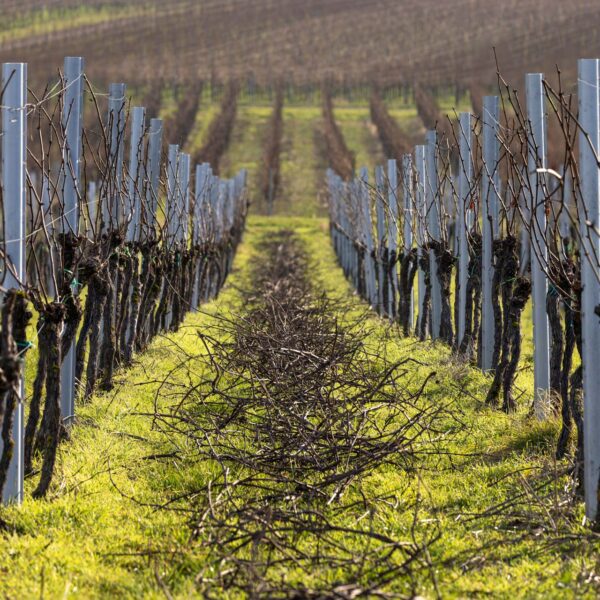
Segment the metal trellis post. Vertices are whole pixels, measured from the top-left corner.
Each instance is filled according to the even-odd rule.
[[[66,57],[64,63],[64,77],[65,95],[63,107],[62,122],[66,137],[64,153],[65,175],[64,187],[62,229],[63,234],[79,235],[80,201],[82,194],[80,187],[80,169],[82,148],[83,91],[84,93],[83,77],[84,59],[80,57]],[[75,340],[71,345],[61,365],[61,412],[63,423],[70,424],[74,416],[75,410]],[[74,288],[73,293],[78,293]]]
[[[377,303],[376,310],[381,315],[385,313],[384,298],[385,264],[383,260],[386,229],[384,199],[385,187],[383,167],[379,166],[375,170],[376,188],[376,207],[377,229],[377,246],[376,250],[377,262],[377,295],[376,293]]]
[[[480,367],[485,371],[490,371],[493,367],[493,356],[495,340],[495,327],[492,300],[493,278],[494,274],[493,255],[493,241],[498,232],[498,206],[499,202],[498,191],[499,177],[498,173],[499,151],[499,98],[495,96],[485,96],[483,107],[483,162],[482,185],[482,293]]]
[[[127,217],[128,221],[127,234],[127,240],[129,243],[138,242],[140,239],[140,229],[142,220],[141,213],[141,205],[143,176],[145,119],[146,109],[142,107],[133,107],[131,113],[131,126],[130,149],[128,199],[129,204]]]
[[[466,294],[468,278],[469,252],[467,229],[468,215],[471,211],[471,189],[473,172],[472,153],[472,117],[470,113],[462,112],[459,117],[460,152],[459,169],[459,200],[457,220],[458,255],[459,282],[458,297],[458,314],[457,347],[460,346],[465,333],[466,305]]]
[[[8,289],[18,289],[25,283],[26,269],[25,242],[26,226],[25,215],[26,140],[27,67],[26,63],[4,63],[2,70],[2,192],[4,203],[5,237],[10,237],[5,242],[5,250],[11,269],[5,269],[4,287]],[[12,431],[14,446],[2,495],[3,502],[22,502],[23,496],[24,466],[24,414],[23,405],[24,383],[22,379],[19,386]]]
[[[418,328],[420,331],[422,327],[422,323],[426,310],[425,302],[426,298],[425,272],[422,267],[422,260],[425,254],[424,246],[425,242],[425,220],[426,216],[425,201],[426,154],[426,147],[422,144],[415,147],[416,187],[415,199],[416,229],[416,233],[419,265],[418,266],[418,302],[419,306],[418,315]]]
[[[404,254],[406,255],[412,250],[413,244],[413,213],[414,201],[413,169],[412,155],[407,154],[402,156],[403,190],[403,234]],[[414,291],[412,288],[409,309],[409,317],[408,321],[410,331],[414,326]]]
[[[534,352],[534,408],[536,415],[541,419],[544,415],[544,404],[549,388],[549,322],[546,307],[546,299],[548,288],[548,281],[544,270],[548,262],[548,251],[546,237],[545,187],[546,176],[536,170],[546,168],[546,119],[544,102],[543,75],[539,73],[526,75],[526,92],[527,114],[531,129],[529,133],[533,135],[528,144],[528,173],[532,188],[530,213],[531,255]]]
[[[441,242],[440,216],[441,208],[441,200],[439,192],[437,164],[437,131],[431,130],[426,133],[426,158],[425,181],[425,204],[427,213],[428,233],[428,238],[436,242]],[[429,249],[430,276],[431,286],[431,335],[434,340],[440,338],[442,293],[438,272],[436,255],[434,249]]]
[[[395,159],[389,159],[387,166],[388,188],[387,198],[389,211],[388,214],[388,241],[389,259],[395,261],[390,271],[391,278],[388,287],[388,302],[387,311],[390,318],[394,318],[397,312],[396,307],[398,288],[398,272],[397,268],[398,240],[398,221],[399,217],[398,202],[398,189],[397,164]]]
[[[583,288],[581,312],[584,415],[584,479],[586,516],[593,521],[598,521],[598,502],[600,467],[600,403],[598,397],[600,386],[600,321],[597,312],[600,296],[599,262],[600,258],[600,237],[597,232],[600,225],[600,172],[598,168],[597,158],[600,148],[600,59],[583,59],[578,62],[579,74],[579,119],[581,126],[579,145],[581,196],[577,201],[583,203],[579,206],[581,245],[581,275]]]

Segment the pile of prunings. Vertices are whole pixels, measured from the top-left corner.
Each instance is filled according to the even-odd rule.
[[[348,181],[353,178],[355,169],[355,156],[353,152],[349,150],[343,135],[336,121],[334,112],[333,99],[330,89],[326,87],[323,90],[323,104],[322,108],[323,116],[323,131],[327,153],[328,162],[331,168],[345,180]]]
[[[273,207],[280,185],[281,176],[280,169],[280,160],[283,132],[283,112],[284,98],[283,87],[278,86],[272,113],[266,127],[266,132],[263,141],[263,153],[262,157],[263,163],[260,175],[260,191],[262,199],[266,205],[268,214],[273,214]]]
[[[205,597],[219,596],[224,590],[269,598],[322,598],[391,597],[390,586],[409,594],[416,593],[415,575],[428,568],[428,548],[442,536],[437,524],[424,534],[415,530],[421,503],[409,489],[415,479],[401,475],[413,472],[430,452],[460,428],[449,407],[427,401],[424,391],[433,372],[418,383],[409,381],[409,359],[390,363],[382,352],[373,352],[365,344],[366,326],[361,321],[342,326],[336,318],[341,308],[312,295],[307,276],[308,262],[296,237],[284,230],[263,243],[253,278],[253,289],[246,297],[247,313],[223,324],[217,340],[201,335],[208,368],[197,385],[175,399],[172,410],[155,414],[156,423],[167,435],[184,431],[194,449],[189,459],[210,464],[211,480],[200,482],[168,504],[169,509],[190,510],[193,548],[206,557],[195,581]],[[384,516],[404,518],[405,525],[393,531]],[[381,488],[381,480],[377,475],[395,483]]]
[[[404,154],[410,154],[412,150],[411,142],[402,131],[397,122],[390,114],[379,92],[375,90],[371,95],[370,104],[370,113],[372,122],[375,124],[386,157],[400,160]]]
[[[205,143],[199,151],[194,155],[194,161],[199,164],[203,163],[207,163],[211,165],[215,173],[218,174],[220,163],[228,147],[236,118],[237,110],[237,102],[239,87],[234,83],[230,83],[227,87],[221,101],[220,110],[210,124]]]

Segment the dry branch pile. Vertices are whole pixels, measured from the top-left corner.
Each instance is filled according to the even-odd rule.
[[[279,86],[277,90],[273,111],[267,125],[266,131],[263,143],[263,164],[260,176],[260,189],[262,200],[266,203],[268,214],[272,213],[274,203],[280,183],[280,160],[281,146],[283,131],[283,119],[282,115],[284,100],[283,87]]]
[[[370,102],[371,119],[376,126],[386,157],[400,161],[403,154],[410,154],[412,151],[412,146],[400,128],[396,120],[390,115],[386,106],[378,92],[373,92]]]
[[[198,110],[203,86],[202,82],[198,81],[184,89],[177,89],[178,97],[177,108],[175,114],[164,122],[164,136],[172,143],[184,147],[189,136],[193,128]]]
[[[201,149],[197,153],[194,158],[194,162],[199,164],[203,163],[207,163],[211,165],[215,173],[219,174],[219,164],[229,144],[230,139],[237,112],[237,105],[238,87],[233,84],[228,85],[222,100],[219,114],[215,118],[210,125],[206,141]]]
[[[416,542],[409,531],[386,533],[378,525],[378,511],[394,506],[406,490],[378,492],[368,485],[369,477],[383,467],[410,472],[437,443],[459,427],[445,406],[428,402],[422,392],[429,379],[408,384],[409,359],[394,363],[366,348],[364,323],[342,326],[335,316],[341,308],[312,293],[307,278],[307,259],[292,233],[284,231],[264,242],[254,275],[254,287],[246,294],[247,313],[221,325],[220,341],[200,334],[206,353],[201,381],[182,396],[177,391],[171,411],[154,415],[162,431],[185,431],[195,449],[188,459],[213,463],[213,475],[209,482],[199,483],[169,506],[190,512],[194,542],[207,560],[196,580],[207,598],[224,590],[246,592],[253,597],[286,598],[353,597],[378,593],[383,597],[390,581],[424,568],[426,547],[439,537],[437,530],[425,544]],[[408,500],[402,509],[418,513],[420,504]],[[285,577],[291,569],[299,576]]]
[[[453,140],[454,136],[452,126],[447,116],[441,113],[436,101],[432,94],[419,85],[415,85],[414,92],[414,98],[418,113],[426,129],[431,130],[437,130],[440,139]]]
[[[324,90],[323,107],[323,118],[324,122],[323,129],[329,166],[345,180],[349,180],[353,177],[355,169],[355,158],[354,154],[347,146],[343,135],[336,122],[334,114],[332,95],[328,90]]]

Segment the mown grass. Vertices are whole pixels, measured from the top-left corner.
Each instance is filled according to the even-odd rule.
[[[310,273],[318,287],[351,308],[339,318],[349,320],[367,310],[350,289],[336,265],[323,220],[278,217],[250,219],[245,241],[236,259],[234,271],[219,300],[204,307],[202,313],[190,316],[181,332],[157,340],[129,372],[119,374],[115,392],[97,396],[87,405],[78,407],[78,420],[70,441],[61,447],[56,482],[47,501],[26,500],[22,507],[2,508],[0,515],[7,525],[0,537],[0,594],[7,598],[105,598],[161,598],[166,588],[174,598],[194,596],[194,577],[206,560],[205,551],[189,542],[189,528],[183,513],[160,510],[158,505],[212,476],[212,465],[185,461],[187,440],[182,436],[166,437],[152,426],[155,407],[166,409],[192,382],[186,371],[175,370],[184,354],[202,354],[196,330],[212,331],[213,315],[225,315],[243,310],[237,287],[246,283],[253,249],[261,238],[271,236],[280,228],[292,228],[305,244],[311,258]],[[426,597],[454,597],[541,598],[596,597],[597,543],[585,538],[582,507],[567,505],[568,477],[551,475],[565,466],[553,464],[552,449],[557,432],[557,422],[533,422],[525,408],[510,416],[486,408],[483,403],[489,380],[478,371],[453,359],[444,345],[401,338],[397,330],[372,315],[367,343],[379,347],[384,343],[390,360],[411,358],[407,386],[419,386],[431,371],[437,373],[426,389],[427,400],[449,405],[463,424],[462,430],[440,442],[443,453],[426,458],[410,473],[383,468],[375,471],[363,485],[362,494],[388,492],[396,501],[376,509],[374,527],[400,539],[415,538],[427,547],[431,567],[424,566],[410,579],[397,580],[391,587],[404,593],[418,593]],[[523,494],[523,505],[481,515],[488,509],[517,496]],[[176,451],[183,457],[157,461],[152,456]],[[435,533],[442,535],[438,542],[426,544]],[[547,479],[548,487],[535,491],[535,486]],[[301,575],[285,573],[288,583]],[[202,360],[189,363],[199,369]],[[419,497],[417,513],[412,508]]]
[[[222,173],[228,177],[233,177],[241,168],[248,169],[248,190],[249,196],[254,206],[253,210],[257,209],[264,211],[264,207],[261,202],[258,185],[258,180],[263,164],[262,148],[266,125],[272,113],[272,105],[244,105],[238,106],[237,116],[234,125],[229,146],[222,161]]]
[[[170,86],[165,86],[162,90],[161,94],[160,105],[159,118],[163,120],[173,119],[177,112],[177,99],[175,93],[175,88]]]
[[[220,108],[220,103],[216,102],[212,102],[208,99],[200,102],[193,126],[185,147],[185,151],[191,153],[196,152],[202,148],[207,139],[210,126],[214,118],[218,115]]]
[[[194,578],[206,560],[205,550],[190,544],[186,515],[158,509],[166,500],[213,476],[212,465],[177,459],[156,461],[148,457],[177,451],[186,456],[186,437],[165,438],[147,415],[174,402],[171,394],[189,386],[191,381],[180,371],[168,374],[180,364],[182,355],[200,353],[196,329],[206,331],[214,324],[213,316],[243,311],[237,288],[247,280],[252,251],[258,240],[283,228],[292,228],[308,247],[315,286],[351,305],[348,321],[367,309],[353,294],[334,261],[324,219],[279,217],[250,219],[248,234],[235,262],[235,271],[219,300],[203,308],[202,314],[190,315],[182,332],[157,340],[130,372],[120,374],[116,392],[97,396],[87,405],[78,408],[78,423],[72,432],[72,441],[61,447],[57,477],[49,501],[33,502],[29,497],[21,508],[0,509],[0,517],[8,524],[0,537],[0,594],[8,598],[103,597],[164,598],[166,588],[174,598],[195,596]],[[396,328],[371,315],[369,322],[372,347],[385,346],[390,360],[412,358],[408,386],[418,386],[432,370],[437,374],[426,390],[428,399],[452,406],[465,428],[442,446],[445,453],[429,457],[411,474],[380,468],[362,486],[367,498],[386,490],[396,502],[377,509],[373,526],[402,540],[413,535],[424,545],[433,534],[441,533],[440,540],[428,546],[430,567],[425,566],[411,579],[395,581],[394,590],[431,597],[566,598],[597,597],[597,543],[587,535],[581,506],[568,504],[569,479],[560,473],[565,466],[552,460],[558,425],[557,421],[536,422],[528,415],[533,391],[531,313],[525,312],[523,360],[517,384],[523,391],[518,414],[508,416],[483,406],[489,379],[472,367],[456,361],[444,345],[401,338]],[[317,200],[319,181],[325,167],[316,149],[315,131],[321,117],[319,106],[290,106],[284,111],[283,202],[278,212],[311,216],[323,213]],[[223,168],[229,175],[244,166],[255,173],[259,166],[258,140],[272,107],[242,105]],[[349,146],[374,164],[364,136],[368,109],[342,105]],[[392,109],[403,126],[417,115],[411,106]],[[484,514],[488,509],[523,494],[523,504]],[[173,96],[166,91],[161,110],[163,118],[177,109]],[[290,582],[303,576],[289,571],[282,575]],[[28,378],[32,375],[34,353],[27,362]],[[170,379],[160,392],[160,381]],[[419,512],[412,510],[419,497]]]
[[[14,40],[66,30],[77,27],[96,25],[121,19],[141,16],[149,13],[154,7],[128,6],[122,3],[116,3],[99,6],[90,6],[83,4],[79,7],[59,8],[54,7],[37,10],[6,20],[0,24],[0,43],[5,43]]]
[[[381,145],[378,138],[376,129],[370,119],[369,105],[358,107],[336,99],[334,106],[334,116],[348,147],[355,155],[355,165],[357,170],[365,166],[373,171],[375,166],[384,164],[385,159]]]
[[[320,124],[321,113],[319,106],[283,106],[283,134],[281,160],[281,189],[275,201],[275,213],[293,216],[312,217],[325,215],[327,211],[323,188],[326,165],[323,155],[318,151],[319,135],[318,128]]]

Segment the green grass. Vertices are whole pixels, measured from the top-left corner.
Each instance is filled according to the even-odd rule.
[[[322,216],[326,214],[324,191],[324,174],[327,166],[323,155],[318,151],[319,135],[318,129],[321,116],[320,107],[284,106],[283,113],[283,135],[281,159],[281,186],[275,202],[275,214],[307,217]]]
[[[8,525],[0,535],[0,595],[7,598],[164,598],[164,588],[175,598],[195,597],[194,577],[206,561],[205,550],[190,542],[186,514],[157,509],[158,504],[211,478],[213,465],[191,461],[185,436],[165,437],[147,414],[170,405],[172,392],[189,387],[191,381],[180,371],[170,372],[180,364],[182,355],[201,353],[196,330],[209,331],[215,316],[243,310],[238,288],[246,281],[256,242],[282,228],[292,228],[306,245],[312,259],[310,271],[316,286],[351,309],[339,315],[341,321],[365,314],[367,309],[355,296],[336,265],[324,220],[311,218],[325,213],[318,199],[325,166],[317,132],[322,117],[319,105],[305,106],[299,101],[285,106],[281,193],[274,218],[251,217],[245,241],[236,259],[234,272],[219,300],[203,307],[203,313],[190,316],[181,332],[158,339],[129,372],[119,374],[116,392],[95,396],[89,404],[78,407],[78,420],[70,442],[61,446],[55,482],[47,501],[31,501],[32,480],[26,482],[28,496],[22,507],[0,508],[0,516]],[[464,428],[440,441],[442,453],[425,458],[411,473],[380,466],[352,494],[365,494],[366,501],[385,490],[395,501],[375,511],[374,527],[398,539],[424,541],[439,533],[440,539],[428,547],[430,565],[421,563],[412,581],[403,577],[392,584],[394,591],[434,598],[437,590],[442,597],[546,598],[597,597],[597,543],[583,524],[583,507],[569,504],[569,478],[555,473],[566,466],[552,461],[559,424],[554,418],[540,423],[529,416],[533,392],[531,307],[526,308],[523,321],[523,356],[518,377],[519,412],[509,416],[486,408],[483,401],[491,380],[470,366],[457,361],[442,344],[401,337],[398,330],[369,313],[369,346],[385,346],[389,360],[411,359],[407,377],[407,390],[415,390],[433,370],[435,375],[426,388],[427,400],[451,406]],[[255,192],[263,130],[273,108],[266,100],[262,105],[241,102],[229,149],[223,159],[223,174],[231,175],[244,166],[250,173],[251,196]],[[350,148],[357,153],[357,164],[372,167],[384,160],[369,124],[368,108],[352,102],[336,102],[336,116]],[[414,107],[397,101],[390,110],[408,135],[424,133]],[[190,144],[200,144],[216,106],[205,90]],[[161,117],[169,117],[177,109],[174,95],[168,89],[162,98]],[[147,457],[181,450],[184,459],[155,461]],[[27,381],[32,383],[35,351],[27,359]],[[524,502],[499,510],[491,509],[519,496]],[[282,573],[288,581],[305,580],[300,573]],[[189,363],[199,369],[203,362],[198,359]],[[168,384],[159,391],[160,382],[168,378]],[[412,510],[419,496],[419,512]]]
[[[46,34],[78,27],[96,25],[125,18],[137,17],[150,13],[150,8],[138,6],[129,6],[121,4],[107,4],[102,6],[82,6],[70,8],[46,8],[21,15],[3,22],[0,26],[0,43],[6,43],[13,40],[17,40],[33,36]]]
[[[272,113],[272,106],[266,105],[260,106],[243,105],[238,107],[237,115],[232,133],[229,147],[222,161],[222,173],[228,177],[234,176],[240,169],[244,168],[248,170],[249,195],[251,200],[256,208],[263,209],[259,195],[258,180],[262,163],[262,147],[265,129],[267,123]]]
[[[368,167],[370,171],[374,170],[375,166],[384,164],[385,160],[382,148],[378,138],[376,129],[370,119],[370,114],[368,106],[356,107],[336,100],[334,107],[334,116],[349,149],[355,154],[355,162],[357,171],[364,166]]]
[[[187,141],[185,151],[193,153],[201,149],[206,141],[210,126],[214,118],[218,115],[221,105],[217,102],[206,102],[202,101],[199,106],[196,116],[193,128]]]
[[[412,105],[399,108],[392,108],[388,111],[392,117],[396,119],[402,131],[408,139],[420,144],[425,143],[425,138],[426,130],[417,112],[416,106]]]
[[[159,115],[159,118],[163,120],[168,120],[174,117],[177,111],[177,106],[178,106],[174,88],[166,85],[162,90]],[[171,142],[166,140],[165,143]]]
[[[177,599],[194,596],[193,578],[205,560],[204,550],[189,542],[189,532],[184,514],[154,509],[159,504],[211,476],[211,465],[182,460],[154,461],[146,457],[179,449],[184,455],[187,442],[183,436],[165,438],[146,414],[171,404],[170,393],[191,384],[181,371],[175,372],[156,397],[160,383],[180,362],[182,353],[201,353],[196,330],[210,330],[213,314],[225,315],[242,309],[237,287],[246,280],[255,243],[282,227],[292,228],[305,243],[311,257],[311,278],[329,295],[351,305],[346,320],[365,313],[366,307],[355,297],[335,264],[324,220],[281,217],[252,219],[235,263],[234,272],[219,300],[206,306],[201,314],[190,316],[181,332],[157,340],[128,373],[119,373],[116,392],[95,396],[89,404],[78,407],[78,423],[72,432],[72,441],[61,446],[55,483],[47,501],[26,500],[22,507],[3,508],[0,515],[9,524],[0,537],[0,595],[9,598],[163,598],[162,585]],[[533,487],[562,465],[553,465],[552,449],[557,433],[557,422],[532,422],[524,408],[511,417],[484,407],[482,402],[489,380],[476,370],[454,360],[444,345],[401,338],[395,328],[370,315],[368,345],[385,346],[390,360],[412,358],[407,377],[408,389],[416,389],[433,370],[436,374],[425,390],[428,400],[452,406],[465,428],[440,442],[447,453],[424,459],[410,474],[381,466],[363,483],[362,492],[367,497],[386,490],[396,501],[375,511],[374,527],[400,539],[426,540],[438,532],[441,539],[428,545],[431,569],[422,564],[413,581],[403,578],[392,583],[395,590],[434,598],[436,586],[442,597],[547,598],[596,597],[595,569],[598,546],[577,537],[584,534],[582,507],[564,504],[566,478],[560,477],[544,491],[533,493]],[[493,515],[473,517],[523,492],[527,496],[524,505]],[[411,510],[418,494],[420,511]],[[287,573],[288,582],[299,575]]]

